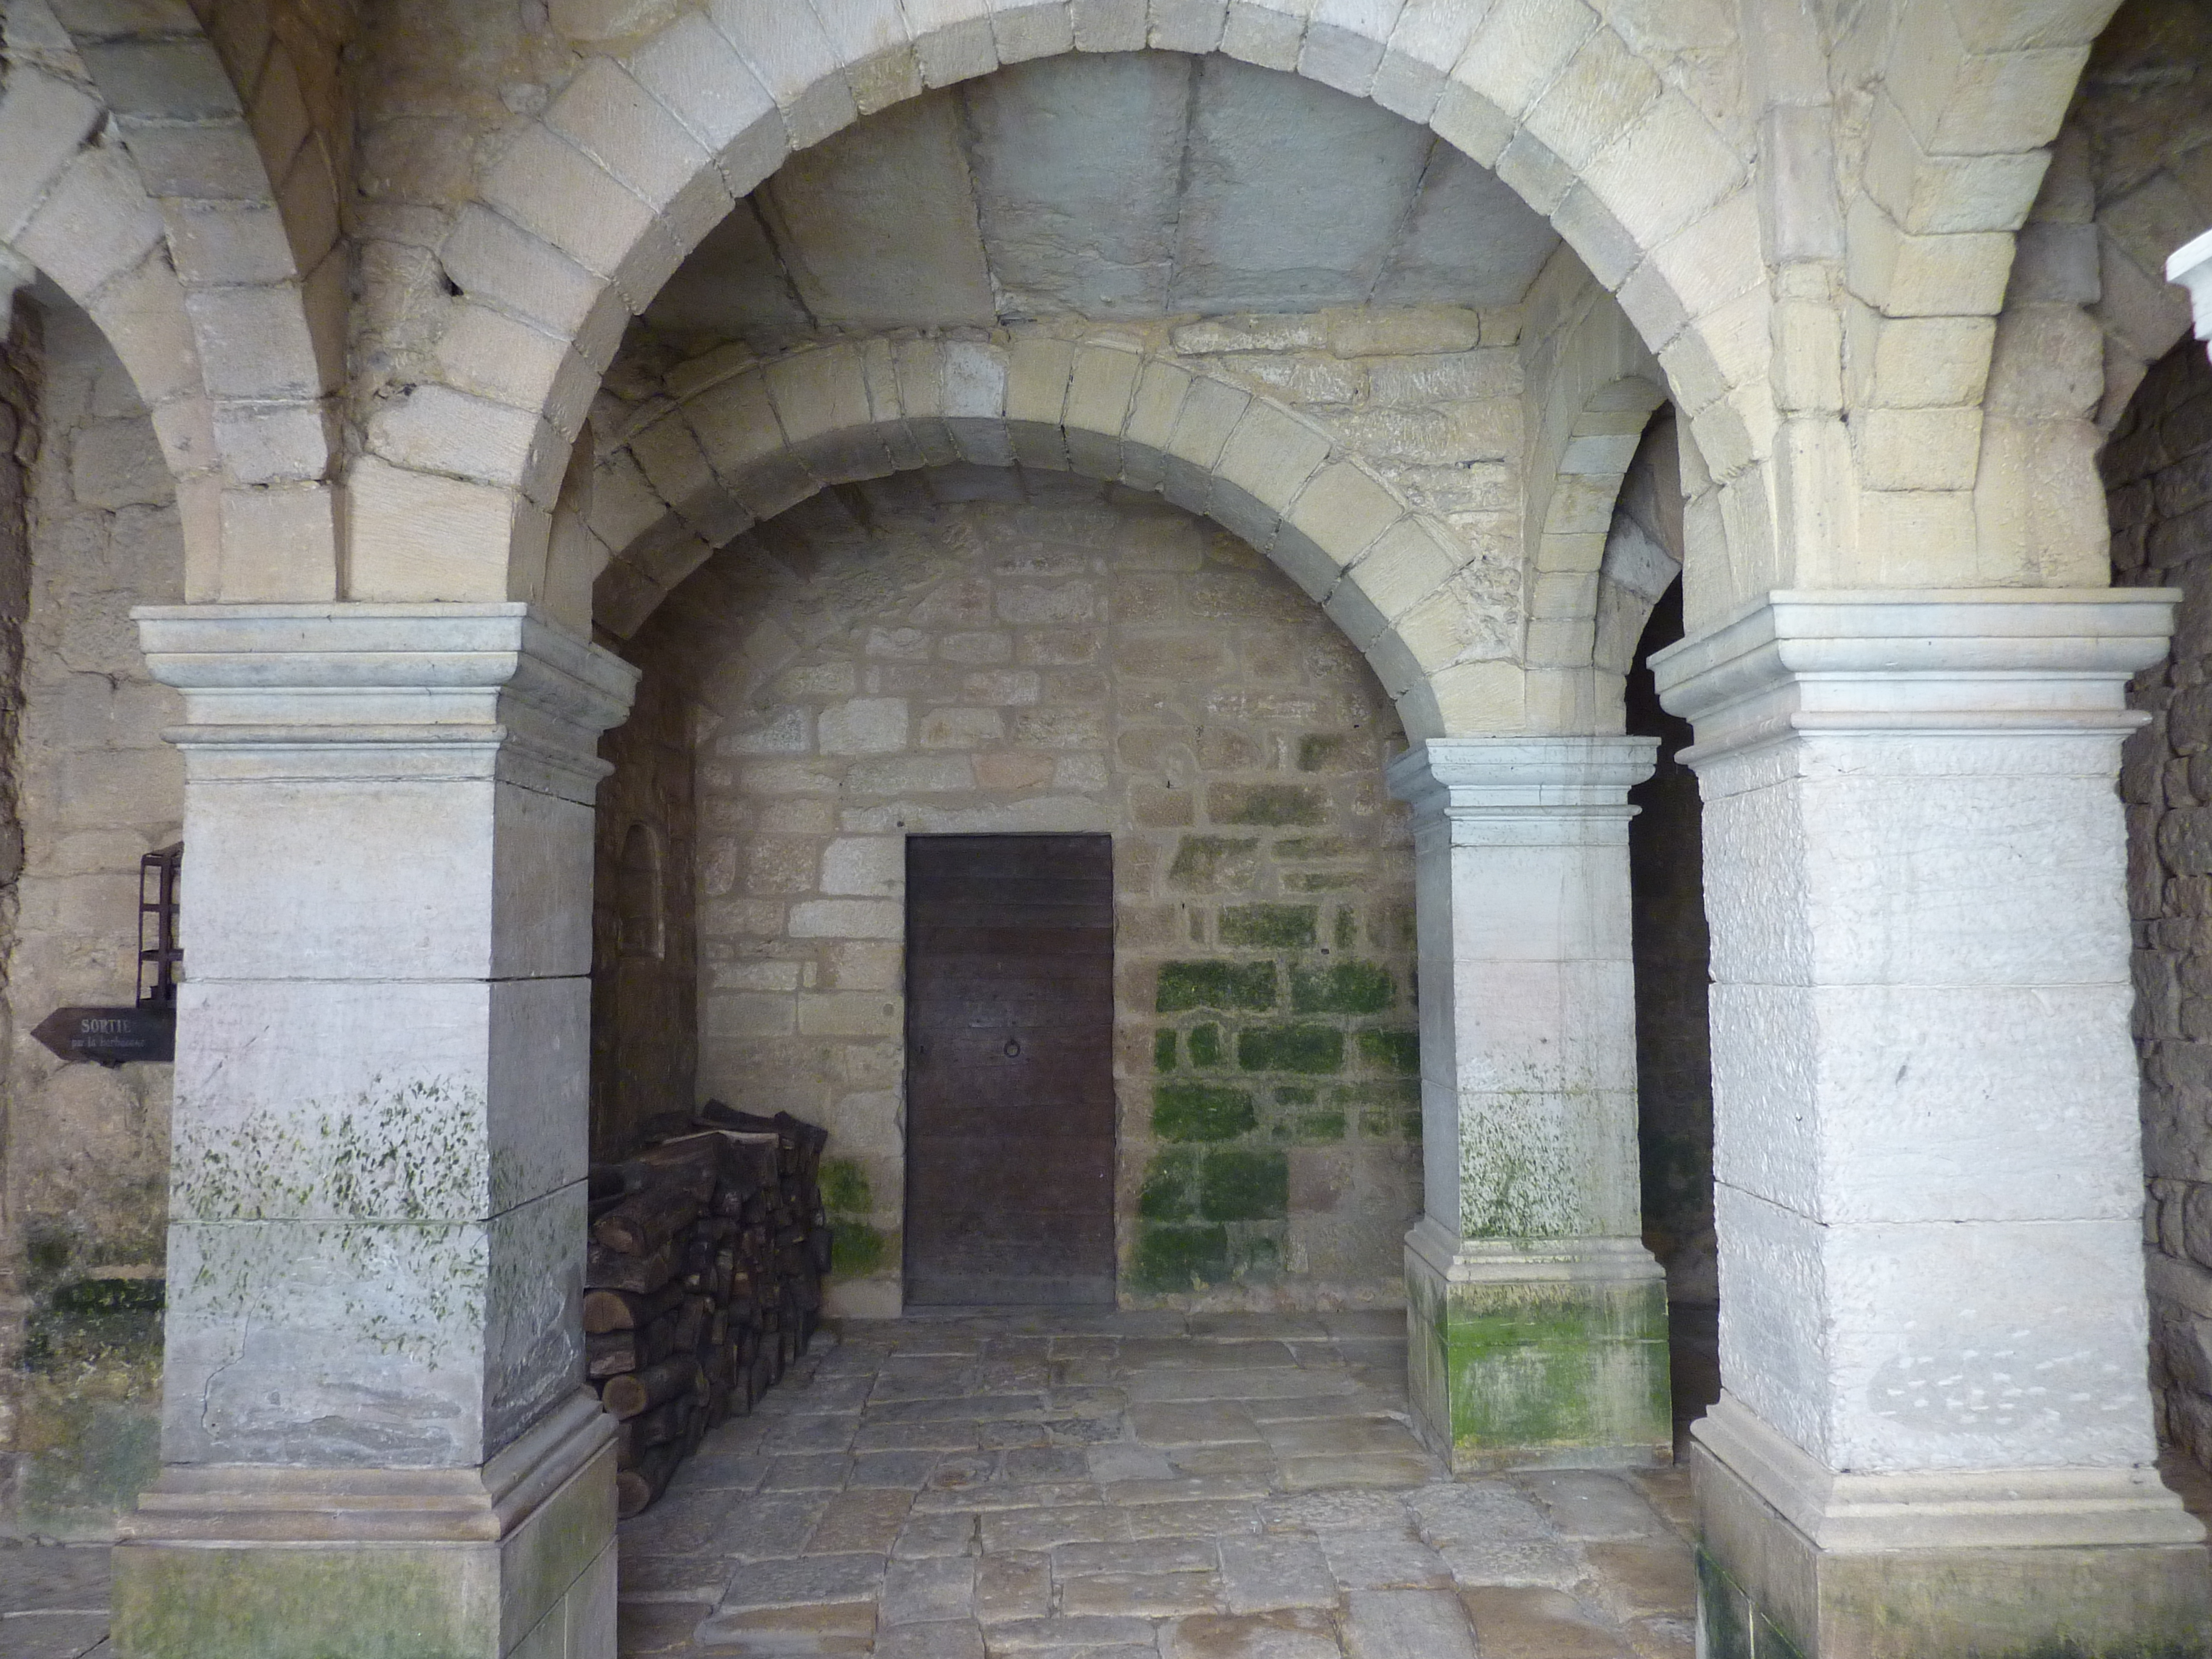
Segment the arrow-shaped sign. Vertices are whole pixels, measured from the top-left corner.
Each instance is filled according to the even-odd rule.
[[[173,1061],[175,1020],[173,1010],[125,1006],[67,1006],[55,1010],[31,1034],[64,1060],[88,1060],[112,1067],[131,1061]]]

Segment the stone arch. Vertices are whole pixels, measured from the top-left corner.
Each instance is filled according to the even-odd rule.
[[[1073,50],[1219,52],[1264,67],[1306,75],[1423,124],[1497,173],[1559,228],[1658,352],[1676,401],[1708,433],[1706,450],[1724,483],[1753,470],[1764,452],[1765,325],[1765,276],[1745,158],[1687,96],[1668,84],[1594,13],[1519,3],[1472,15],[1447,6],[1410,8],[1387,25],[1341,23],[1244,3],[1098,9],[1060,1],[1018,8],[942,0],[923,11],[869,0],[819,13],[738,9],[681,16],[621,57],[595,56],[504,149],[456,220],[439,257],[460,295],[435,349],[438,375],[374,416],[353,480],[351,564],[365,594],[509,598],[512,568],[534,566],[547,534],[569,436],[629,314],[641,308],[698,240],[792,152],[898,100],[1028,59]],[[429,569],[408,524],[436,516],[457,556]]]
[[[725,541],[830,486],[914,468],[963,462],[1070,471],[1151,490],[1224,526],[1265,555],[1321,605],[1370,662],[1413,738],[1522,730],[1527,719],[1514,640],[1468,603],[1463,586],[1467,552],[1459,538],[1338,447],[1317,423],[1224,380],[1109,339],[1077,341],[1031,336],[1005,344],[931,339],[875,340],[811,349],[703,384],[632,433],[598,464],[589,492],[590,522],[580,542],[556,532],[556,545],[582,544],[600,560],[592,620],[620,638],[632,635],[666,594]],[[571,575],[553,575],[550,592],[579,586]]]
[[[335,444],[328,399],[343,375],[344,261],[338,235],[337,173],[299,95],[296,55],[265,33],[247,97],[206,30],[182,7],[145,16],[88,9],[66,28],[43,0],[26,0],[6,15],[7,86],[0,100],[0,154],[14,162],[0,206],[0,249],[52,277],[107,334],[148,404],[179,490],[191,598],[329,599],[337,596],[337,546],[331,476]],[[232,27],[233,57],[242,62],[251,32]]]
[[[2049,168],[2019,234],[2000,313],[1981,324],[1984,340],[1975,527],[1983,565],[2002,579],[2070,586],[2100,586],[2107,579],[2109,533],[2096,456],[2148,368],[2187,331],[2187,298],[2164,278],[2165,258],[2212,216],[2187,161],[2207,134],[2202,88],[2212,67],[2212,42],[2197,9],[2154,0],[2095,9],[2110,25],[2075,57],[2089,60],[2049,151]]]
[[[1550,714],[1553,730],[1607,730],[1620,718],[1620,678],[1628,663],[1612,664],[1600,654],[1601,618],[1614,550],[1611,533],[1623,481],[1656,410],[1666,401],[1663,389],[1653,378],[1629,374],[1603,386],[1586,401],[1561,455],[1540,533],[1531,574],[1528,653],[1533,703],[1547,690],[1559,702]]]
[[[1624,682],[1657,602],[1682,574],[1684,563],[1684,522],[1679,428],[1672,410],[1662,405],[1652,413],[1637,441],[1633,456],[1616,487],[1614,507],[1605,538],[1598,581],[1592,655],[1601,710],[1608,715],[1620,706]]]
[[[1620,307],[1585,275],[1554,269],[1540,278],[1530,307],[1543,339],[1533,367],[1545,393],[1527,441],[1527,647],[1532,726],[1547,731],[1594,731],[1619,713],[1619,689],[1592,677],[1601,567],[1620,483],[1653,410],[1666,400],[1663,374]]]
[[[2020,237],[1992,375],[1992,403],[2004,392],[2039,415],[2089,418],[2106,434],[2119,422],[2145,372],[2190,330],[2187,294],[2166,278],[2166,258],[2212,221],[2212,203],[2191,162],[2209,134],[2203,90],[2212,74],[2212,37],[2197,9],[2169,0],[2130,0],[2118,7],[2090,53],[2090,62],[2053,145],[2050,173]],[[2015,359],[2023,374],[2063,354],[2063,377],[2048,369],[2027,384],[2004,384]],[[2054,325],[2064,315],[2064,338],[2054,337]]]
[[[1786,575],[1784,584],[1845,579],[1938,586],[2068,585],[2085,574],[2022,526],[2052,512],[2077,522],[2094,481],[2052,434],[1991,429],[1987,404],[1994,358],[2020,232],[2045,183],[2054,141],[2093,42],[2116,0],[2050,0],[2029,5],[1965,0],[1956,4],[1868,7],[1814,62],[1863,64],[1864,103],[1848,117],[1821,76],[1797,93],[1819,106],[1825,131],[1820,151],[1797,154],[1786,190],[1809,199],[1829,164],[1844,182],[1830,226],[1817,199],[1792,200],[1777,213],[1778,258],[1819,258],[1838,266],[1844,294],[1842,387],[1814,393],[1797,447],[1801,522],[1817,521],[1845,550],[1849,567]],[[1808,337],[1786,358],[1793,380],[1814,385],[1803,368],[1833,352],[1833,343]],[[1841,432],[1822,418],[1831,407],[1848,413]],[[1844,501],[1838,465],[1847,465],[1853,501]]]

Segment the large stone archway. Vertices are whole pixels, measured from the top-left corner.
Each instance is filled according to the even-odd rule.
[[[604,1470],[588,1416],[560,1391],[568,1364],[562,1241],[574,1218],[579,920],[599,729],[619,717],[628,676],[584,641],[592,550],[563,538],[592,392],[631,316],[729,207],[793,151],[927,88],[1076,50],[1219,51],[1370,97],[1435,130],[1546,215],[1617,295],[1657,371],[1624,362],[1571,403],[1593,458],[1659,386],[1680,413],[1689,638],[1662,666],[1674,704],[1697,719],[1712,831],[1724,1273],[1753,1290],[1723,1334],[1727,1401],[1705,1452],[1711,1617],[1844,1646],[1869,1582],[1932,1650],[2091,1629],[2116,1644],[2198,1615],[2204,1596],[2193,1531],[2143,1474],[2151,1446],[2134,1336],[2090,1304],[2130,1290],[2130,1152],[2110,1133],[2118,890],[2109,801],[2120,684],[2166,623],[2155,596],[2107,595],[2075,543],[2016,537],[2034,471],[1994,439],[1987,369],[2018,228],[2104,7],[1868,7],[1822,37],[1793,7],[1682,52],[1580,7],[1413,4],[1349,24],[1329,8],[1157,5],[556,8],[568,33],[511,81],[486,63],[460,70],[417,198],[382,203],[362,267],[342,571],[310,592],[245,557],[245,528],[218,527],[238,581],[145,621],[149,655],[188,693],[192,836],[219,848],[191,903],[199,951],[185,1073],[208,1107],[209,1145],[365,1123],[397,1185],[339,1193],[316,1153],[281,1194],[179,1182],[210,1267],[196,1283],[245,1287],[175,1352],[179,1450],[139,1525],[131,1640],[148,1652],[208,1645],[191,1620],[283,1620],[285,1566],[373,1558],[501,1653],[554,1628],[580,1652],[611,1581],[592,1506]],[[1625,1012],[1625,912],[1605,900],[1635,750],[1610,725],[1588,520],[1563,504],[1542,603],[1550,702],[1495,696],[1503,659],[1474,660],[1456,637],[1469,611],[1419,546],[1432,538],[1350,457],[1264,399],[1194,378],[1139,461],[1284,548],[1324,479],[1365,491],[1413,556],[1381,559],[1382,532],[1335,560],[1327,600],[1430,732],[1401,786],[1421,798],[1435,1089],[1455,1120],[1570,1123],[1626,1085],[1601,1037],[1508,1077],[1568,1010]],[[1607,1247],[1609,1186],[1469,1237],[1466,1194],[1486,1194],[1480,1158],[1431,1193],[1429,1270],[1451,1287],[1545,1282],[1632,1383],[1648,1277]],[[1003,404],[976,417],[1018,458],[1112,433],[1122,466],[1139,408],[1087,428],[1069,411],[1097,342],[963,342],[1004,355]],[[866,372],[774,367],[830,471],[896,465]],[[2074,1139],[1992,1126],[1986,1079],[2006,1076],[2021,1006],[2062,1006],[2080,1042],[2034,1068],[2054,1096],[2081,1102]],[[1977,1414],[2010,1364],[2081,1360],[2067,1398]],[[583,1541],[489,1621],[467,1597],[549,1538]],[[310,1314],[258,1370],[241,1326],[273,1304]],[[738,492],[681,486],[654,511],[708,532]],[[2085,1289],[2080,1298],[1974,1304],[1954,1276]],[[2019,1196],[1998,1203],[1965,1172],[1966,1150],[1995,1141]],[[1905,1112],[1913,1132],[1880,1147],[1851,1132],[1878,1108]],[[607,550],[638,601],[674,567]],[[1494,908],[1498,891],[1557,895],[1542,927]],[[398,1578],[331,1603],[329,1617],[374,1620]],[[373,1339],[395,1306],[429,1334],[395,1349]],[[1530,960],[1500,955],[1507,924],[1547,939]],[[2061,1355],[2012,1347],[1996,1325],[2033,1326]],[[417,1136],[422,1085],[451,1091]],[[413,23],[466,33],[466,7]]]

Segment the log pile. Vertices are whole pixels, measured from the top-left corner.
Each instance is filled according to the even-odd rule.
[[[696,1116],[666,1115],[649,1124],[645,1149],[623,1164],[592,1166],[590,1180],[591,1234],[583,1309],[589,1378],[618,1424],[618,1500],[623,1517],[639,1513],[661,1494],[676,1468],[712,1426],[750,1409],[808,1344],[818,1318],[830,1238],[818,1191],[818,1165],[827,1132],[783,1113],[760,1117],[710,1101]]]

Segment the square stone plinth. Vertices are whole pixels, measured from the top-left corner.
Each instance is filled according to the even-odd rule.
[[[1407,1257],[1410,1399],[1425,1437],[1456,1473],[1527,1467],[1629,1467],[1667,1462],[1672,1455],[1671,1407],[1664,1283],[1647,1255],[1627,1251],[1516,1256],[1492,1249],[1443,1261],[1419,1241],[1409,1241]]]
[[[1697,1430],[1690,1462],[1697,1502],[1699,1651],[1717,1659],[1996,1659],[1996,1655],[2081,1659],[2196,1659],[2212,1652],[2212,1581],[2200,1528],[2148,1468],[1992,1471],[1829,1480],[1726,1398]]]
[[[615,1464],[611,1425],[592,1401],[572,1401],[482,1470],[169,1469],[142,1504],[113,1553],[112,1647],[118,1659],[289,1659],[323,1654],[382,1659],[603,1659],[615,1650]]]

